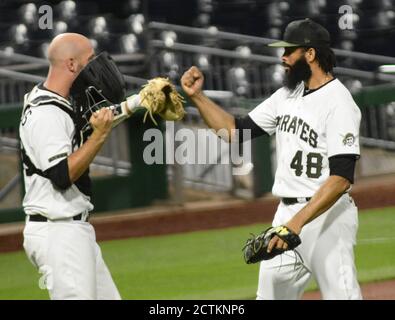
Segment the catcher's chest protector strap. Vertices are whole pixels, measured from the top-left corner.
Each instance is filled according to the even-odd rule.
[[[21,155],[21,159],[23,163],[25,166],[25,171],[27,176],[32,176],[33,174],[37,174],[45,178],[48,178],[43,171],[37,168],[36,167],[26,153],[22,143],[21,143],[20,147]]]
[[[32,101],[31,103],[34,107],[51,104],[59,108],[66,113],[72,118],[74,123],[75,116],[72,110],[65,106],[54,98],[49,96],[40,96]],[[45,178],[48,178],[46,174],[42,170],[37,168],[33,163],[27,154],[25,150],[21,141],[20,142],[21,159],[25,167],[25,171],[27,176],[31,176],[35,174],[39,175]],[[28,105],[24,106],[23,115],[32,107],[29,103]],[[77,133],[76,131],[76,135],[80,135]]]

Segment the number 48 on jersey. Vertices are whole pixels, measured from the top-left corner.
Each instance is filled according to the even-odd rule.
[[[321,176],[322,168],[322,162],[323,158],[321,154],[312,152],[306,154],[306,168],[304,168],[303,163],[303,158],[304,154],[302,150],[298,150],[294,156],[291,162],[290,167],[295,170],[295,176],[302,176],[304,170],[308,178],[318,178]]]

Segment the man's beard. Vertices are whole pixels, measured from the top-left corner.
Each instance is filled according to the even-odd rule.
[[[287,71],[284,78],[284,86],[288,88],[291,91],[293,91],[301,81],[306,81],[311,77],[312,73],[311,69],[306,60],[303,56],[292,66],[285,64],[284,62],[283,65],[289,67],[288,73]]]

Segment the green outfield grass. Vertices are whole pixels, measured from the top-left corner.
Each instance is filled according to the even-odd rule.
[[[115,281],[124,299],[254,299],[257,283],[258,265],[246,265],[242,258],[241,248],[250,232],[257,233],[267,226],[260,224],[250,226],[163,236],[101,242],[104,257],[113,275]],[[360,225],[356,250],[356,260],[359,278],[363,282],[395,278],[395,238],[393,232],[395,228],[395,207],[376,210],[370,210],[360,215]],[[39,276],[22,251],[16,253],[0,254],[0,299],[48,299],[46,291],[38,289]],[[308,289],[315,289],[313,283]]]

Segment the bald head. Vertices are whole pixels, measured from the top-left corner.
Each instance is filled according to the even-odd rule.
[[[65,97],[68,97],[70,88],[72,84],[81,71],[89,62],[94,56],[94,50],[89,39],[80,34],[74,33],[64,33],[55,37],[50,44],[48,50],[48,57],[50,65],[47,78],[44,84],[45,87]]]
[[[48,58],[50,62],[51,67],[56,67],[60,66],[66,62],[72,60],[76,61],[83,66],[93,57],[94,51],[91,43],[89,39],[81,34],[75,33],[64,33],[55,37],[50,44],[48,50]]]

